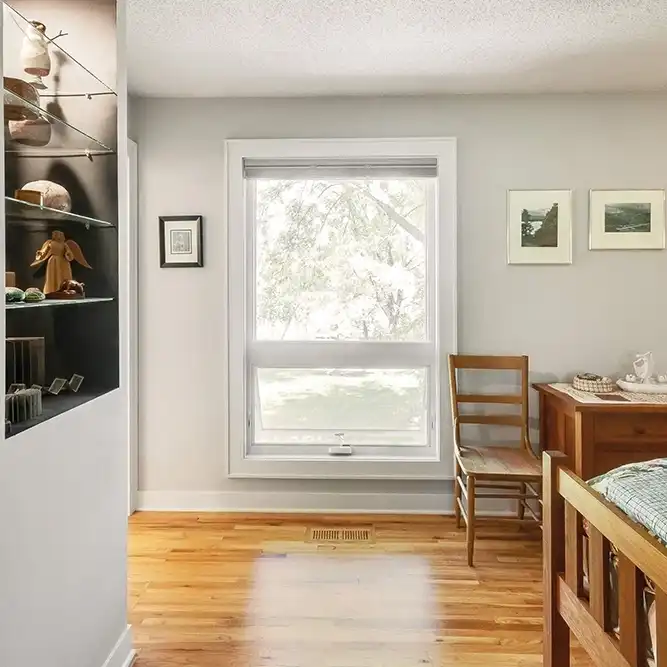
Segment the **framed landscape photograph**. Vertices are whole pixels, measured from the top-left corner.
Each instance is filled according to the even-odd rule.
[[[570,264],[572,260],[572,193],[568,190],[509,190],[507,197],[507,248],[509,264]]]
[[[589,230],[590,234],[590,249],[665,249],[665,190],[590,190]]]
[[[203,267],[203,233],[202,216],[193,215],[191,216],[160,216],[159,221],[160,247],[160,267],[165,268],[172,268]]]

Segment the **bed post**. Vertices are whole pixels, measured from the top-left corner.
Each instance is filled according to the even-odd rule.
[[[558,490],[558,476],[559,468],[568,458],[560,452],[543,452],[543,574],[544,596],[544,636],[543,663],[544,667],[570,667],[570,634],[568,626],[559,613],[558,604],[558,576],[565,571],[565,514],[564,501]]]

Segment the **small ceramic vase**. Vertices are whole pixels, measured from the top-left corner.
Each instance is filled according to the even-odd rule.
[[[47,88],[41,78],[49,75],[51,70],[51,60],[48,49],[48,41],[45,35],[45,28],[44,24],[33,20],[26,30],[20,54],[21,62],[23,68],[25,72],[33,77],[30,82],[35,88],[42,89]]]

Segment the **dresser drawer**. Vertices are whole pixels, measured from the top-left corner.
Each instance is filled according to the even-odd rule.
[[[595,418],[595,442],[611,442],[640,440],[663,441],[667,442],[667,414],[643,413],[634,414],[628,413],[615,413],[597,414]]]

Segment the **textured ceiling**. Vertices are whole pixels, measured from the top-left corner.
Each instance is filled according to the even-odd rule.
[[[279,96],[373,94],[559,92],[651,90],[667,88],[667,0],[128,0],[130,90],[141,95],[189,96]]]

